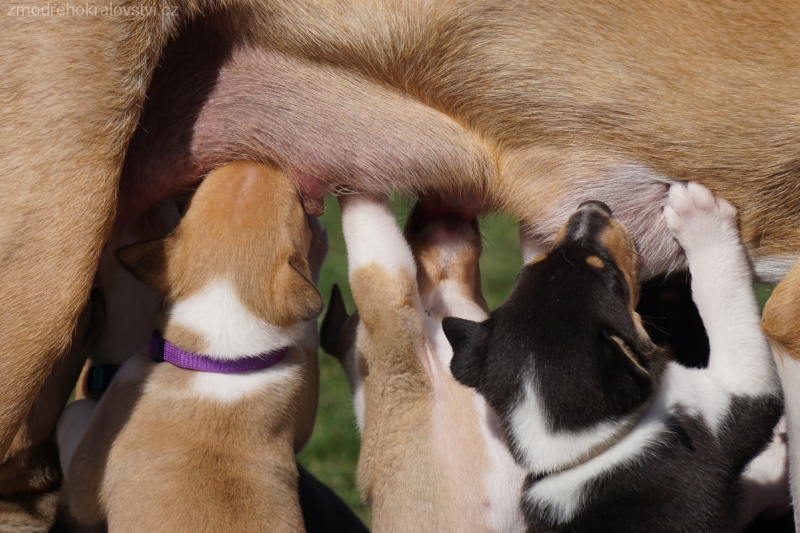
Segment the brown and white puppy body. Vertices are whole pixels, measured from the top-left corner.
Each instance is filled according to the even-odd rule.
[[[216,170],[202,183],[174,234],[165,238],[129,246],[118,253],[121,262],[165,297],[166,311],[162,321],[165,342],[215,361],[229,361],[289,347],[286,358],[267,369],[225,375],[187,370],[165,362],[155,362],[144,352],[124,364],[98,405],[87,430],[68,464],[65,488],[69,511],[74,520],[85,526],[106,522],[110,531],[303,531],[303,523],[297,498],[297,474],[294,457],[295,415],[301,401],[307,353],[303,345],[307,321],[320,313],[322,303],[306,262],[312,235],[295,190],[282,173],[256,164],[236,163]]]
[[[455,215],[432,216],[418,205],[405,228],[410,250],[386,204],[370,197],[341,197],[343,225],[348,254],[351,289],[358,308],[337,346],[353,387],[355,408],[362,438],[358,470],[359,489],[373,510],[374,532],[460,531],[521,531],[522,523],[517,496],[524,472],[516,466],[492,424],[493,419],[481,398],[453,380],[448,368],[452,351],[441,330],[441,318],[450,314],[481,320],[487,312],[480,288],[478,265],[480,240],[475,223]]]
[[[13,5],[0,21],[0,78],[10,105],[0,106],[0,221],[0,287],[0,320],[6,342],[0,349],[0,450],[6,450],[58,355],[63,352],[89,291],[96,263],[113,219],[120,174],[120,219],[129,220],[152,204],[192,186],[212,167],[242,157],[271,162],[293,178],[310,212],[319,210],[321,197],[337,187],[376,192],[398,189],[452,193],[485,208],[504,208],[526,223],[526,236],[539,243],[551,241],[568,208],[590,198],[604,198],[642,245],[645,272],[655,273],[682,265],[680,253],[656,213],[672,180],[696,180],[730,201],[739,209],[742,236],[763,279],[779,280],[800,253],[798,169],[800,78],[800,7],[793,2],[590,2],[455,2],[354,0],[335,4],[313,0],[227,0],[213,5],[176,0],[147,6],[148,16],[32,16],[39,6]],[[798,264],[765,312],[765,324],[787,358],[780,366],[789,384],[799,375],[800,268]],[[800,427],[799,407],[789,429]],[[790,412],[800,401],[788,395]],[[122,0],[115,7],[140,8]],[[133,135],[143,107],[142,127]]]
[[[172,231],[179,221],[179,210],[172,201],[154,206],[131,224],[111,236],[100,259],[97,276],[97,291],[103,302],[103,327],[92,346],[90,360],[81,375],[76,392],[77,401],[68,406],[58,421],[58,438],[61,465],[67,465],[91,418],[99,397],[109,385],[114,370],[123,364],[145,346],[156,325],[157,311],[163,300],[157,291],[138,280],[115,259],[114,252],[120,247],[158,237]],[[308,321],[304,324],[307,331],[302,337],[307,359],[303,369],[303,401],[295,414],[295,452],[299,452],[309,440],[313,429],[319,394],[319,376],[315,321]],[[322,262],[327,251],[327,235],[316,219],[308,219],[313,234],[309,262],[313,281],[317,283]],[[90,377],[94,368],[101,370],[97,379]]]
[[[673,186],[664,218],[687,256],[692,274],[692,293],[711,342],[708,368],[688,368],[667,359],[665,352],[651,343],[635,310],[639,290],[636,278],[637,253],[633,241],[605,204],[584,202],[563,227],[551,252],[524,266],[506,303],[480,324],[457,318],[446,318],[442,325],[455,350],[451,367],[455,378],[479,391],[499,415],[514,456],[528,471],[522,502],[529,531],[579,532],[600,531],[645,531],[652,532],[737,531],[738,482],[745,467],[770,441],[782,408],[780,390],[768,343],[759,327],[759,310],[753,293],[748,264],[736,230],[734,207],[695,184]]]

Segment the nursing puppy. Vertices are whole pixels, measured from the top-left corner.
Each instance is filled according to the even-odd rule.
[[[638,298],[637,255],[632,239],[603,203],[587,201],[564,225],[551,252],[525,265],[507,302],[482,323],[448,317],[442,326],[455,351],[451,366],[455,379],[479,391],[500,417],[514,457],[529,472],[521,498],[529,531],[730,532],[737,528],[735,487],[745,465],[768,443],[781,410],[780,391],[768,344],[759,327],[759,312],[752,290],[747,260],[738,237],[733,206],[698,185],[673,185],[665,212],[666,222],[687,256],[692,278],[693,295],[710,340],[710,360],[706,369],[689,369],[671,361],[648,338],[634,309]]]
[[[76,399],[98,400],[106,390],[119,367],[145,347],[155,327],[157,311],[162,304],[162,298],[155,289],[147,286],[133,276],[115,257],[115,251],[120,247],[162,236],[174,230],[179,221],[180,213],[174,202],[167,202],[154,206],[135,221],[112,235],[101,257],[95,282],[96,290],[103,304],[103,325],[95,342],[89,347],[84,346],[83,357],[91,351],[90,362],[82,372],[75,391]],[[318,344],[312,340],[316,334],[315,321],[309,321],[305,326],[307,330],[305,346],[308,358],[303,366],[303,400],[295,415],[295,451],[299,452],[310,438],[315,420],[319,391],[319,376],[317,356]],[[96,401],[77,401],[68,406],[58,421],[58,439],[62,465],[66,465],[91,418]],[[316,284],[327,247],[327,236],[316,219],[308,219],[313,235],[309,263],[312,279]],[[65,397],[59,408],[67,402]]]
[[[594,2],[589,0],[511,2],[494,0],[452,2],[351,0],[342,4],[312,0],[229,0],[213,3],[173,0],[144,5],[121,1],[80,6],[84,13],[64,13],[63,5],[12,4],[0,21],[0,77],[5,105],[0,106],[0,287],[0,328],[0,451],[6,452],[56,359],[63,353],[89,293],[98,258],[116,216],[122,225],[149,206],[195,186],[210,169],[235,159],[250,158],[278,165],[297,184],[309,212],[319,211],[323,195],[337,188],[384,193],[391,189],[448,192],[481,208],[504,208],[526,223],[525,236],[547,247],[571,207],[591,198],[603,198],[640,243],[644,275],[681,267],[681,256],[660,217],[660,205],[672,180],[697,180],[738,207],[742,234],[760,277],[781,280],[800,253],[800,231],[797,103],[800,99],[800,5],[783,1]],[[789,431],[800,428],[800,363],[800,263],[765,309],[765,324],[778,347],[789,398]]]
[[[479,396],[455,381],[448,370],[452,352],[441,330],[441,318],[450,314],[479,321],[486,317],[486,306],[480,291],[478,263],[481,247],[476,221],[416,206],[405,227],[410,249],[385,202],[368,197],[341,197],[343,225],[348,254],[351,287],[358,311],[340,331],[329,314],[323,327],[323,347],[341,357],[353,389],[355,409],[362,440],[357,474],[359,489],[372,510],[372,525],[374,532],[512,532],[524,529],[517,498],[524,476],[495,431],[495,420]]]
[[[295,413],[302,398],[306,321],[320,314],[322,301],[312,281],[307,260],[311,235],[298,195],[285,176],[276,170],[250,163],[234,163],[210,174],[195,194],[176,231],[165,238],[126,247],[117,252],[121,263],[163,296],[167,307],[160,321],[163,337],[154,334],[149,351],[138,354],[122,367],[98,405],[88,429],[70,461],[64,486],[70,515],[82,527],[106,522],[110,531],[272,531],[291,532],[304,531],[297,493],[297,472],[294,459]]]

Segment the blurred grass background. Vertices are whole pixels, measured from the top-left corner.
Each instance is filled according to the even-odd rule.
[[[314,433],[309,443],[299,456],[299,461],[310,471],[339,495],[369,527],[370,511],[361,501],[355,484],[355,472],[359,451],[359,437],[353,413],[349,390],[343,370],[334,358],[320,351],[321,390],[319,408]],[[490,309],[495,309],[504,301],[521,266],[517,225],[508,218],[498,215],[490,215],[480,219],[484,251],[480,261],[481,276],[483,292]],[[347,282],[347,263],[338,202],[330,195],[326,200],[326,209],[321,221],[328,231],[329,251],[321,272],[320,290],[327,306],[333,284],[338,284],[345,298],[348,313],[352,313],[354,306]],[[392,199],[392,207],[401,228],[405,222],[405,215],[411,208],[412,202],[409,198],[397,197]],[[773,290],[769,285],[755,284],[756,296],[762,306]]]
[[[353,413],[349,390],[343,370],[334,358],[320,350],[321,386],[319,408],[313,437],[297,458],[305,467],[340,496],[369,527],[370,511],[361,502],[355,483],[355,472],[359,450],[359,437]],[[481,219],[484,250],[480,263],[483,292],[489,306],[493,309],[500,305],[505,298],[521,265],[517,225],[508,219],[495,214]],[[322,269],[319,287],[327,306],[333,284],[338,284],[345,298],[348,313],[352,313],[354,306],[347,282],[347,263],[338,202],[330,195],[326,200],[325,213],[320,220],[328,232],[329,252]],[[391,203],[401,228],[405,222],[405,214],[411,209],[412,201],[404,197],[394,197]]]

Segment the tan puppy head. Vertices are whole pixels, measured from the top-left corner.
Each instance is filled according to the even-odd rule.
[[[236,289],[239,297],[251,313],[268,323],[283,327],[318,316],[322,309],[322,299],[311,279],[311,273],[306,258],[310,245],[311,233],[296,191],[285,175],[274,169],[253,163],[239,162],[216,169],[207,176],[190,202],[185,215],[175,232],[167,237],[122,248],[117,253],[118,260],[137,277],[160,292],[170,304],[189,297],[217,278],[227,278]]]
[[[418,270],[417,277],[419,292],[424,301],[428,295],[433,295],[436,288],[446,281],[451,282],[467,301],[474,302],[486,308],[481,289],[479,263],[482,247],[477,218],[470,212],[451,209],[445,204],[441,204],[438,200],[417,202],[409,215],[404,231],[405,236],[412,250]]]

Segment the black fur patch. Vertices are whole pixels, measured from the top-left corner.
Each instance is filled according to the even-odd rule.
[[[779,397],[749,398],[738,397],[733,399],[720,435],[716,436],[702,419],[688,414],[679,408],[667,420],[667,428],[658,439],[625,465],[613,469],[586,484],[584,506],[573,520],[565,523],[555,523],[546,508],[530,505],[524,495],[522,501],[529,530],[558,533],[577,532],[634,532],[665,533],[734,532],[735,518],[736,482],[748,461],[764,448],[782,411],[782,403]],[[525,492],[543,478],[526,482]]]
[[[576,431],[593,426],[598,422],[625,416],[645,405],[653,393],[653,384],[662,371],[666,358],[656,346],[638,333],[628,309],[630,290],[610,254],[601,247],[586,241],[571,242],[567,240],[547,257],[523,269],[508,300],[481,324],[461,320],[445,319],[444,331],[454,349],[451,368],[456,379],[480,392],[497,412],[507,414],[521,398],[524,384],[529,381],[537,392],[549,417],[547,421],[553,431]],[[636,358],[637,365],[621,352],[618,344],[610,340],[611,335],[622,339]],[[606,265],[602,270],[585,263],[591,254],[600,257]],[[595,231],[603,228],[599,222]]]

